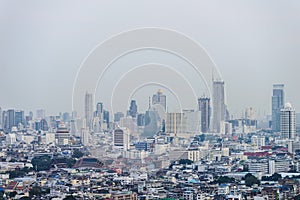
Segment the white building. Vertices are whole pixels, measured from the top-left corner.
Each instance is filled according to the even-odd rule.
[[[124,149],[122,150],[126,151],[130,149],[130,134],[128,128],[124,127],[122,128],[121,128],[114,130],[113,136],[113,140],[114,148],[120,149]]]
[[[262,148],[260,147],[265,146],[265,137],[263,136],[257,136],[255,135],[251,137],[251,141],[252,145],[254,145],[259,148]]]
[[[13,144],[17,143],[16,142],[16,134],[14,133],[10,133],[6,135],[6,143],[10,145]]]
[[[286,103],[284,108],[282,110],[281,108],[280,117],[280,128],[282,136],[285,139],[293,139],[295,138],[296,126],[296,116],[295,111],[291,104],[290,103]]]

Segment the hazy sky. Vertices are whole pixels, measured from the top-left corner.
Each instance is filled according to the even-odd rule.
[[[286,87],[286,98],[299,112],[300,108],[300,68],[300,1],[263,1],[259,0],[239,1],[179,1],[173,0],[155,1],[18,1],[2,0],[0,4],[0,107],[5,108],[12,108],[30,110],[34,111],[38,108],[45,108],[48,114],[56,114],[61,111],[71,111],[72,89],[76,73],[82,61],[95,46],[112,35],[128,29],[143,27],[162,27],[177,30],[191,37],[204,46],[218,67],[226,84],[228,109],[234,114],[241,113],[244,108],[252,106],[260,113],[270,113],[272,87],[272,83],[284,83]]]

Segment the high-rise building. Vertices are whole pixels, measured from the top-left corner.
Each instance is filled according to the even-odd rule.
[[[131,100],[129,111],[129,115],[134,118],[138,117],[137,116],[137,105],[135,100]]]
[[[44,119],[45,117],[45,110],[43,109],[38,109],[36,112],[36,119]]]
[[[201,131],[202,133],[206,133],[209,132],[210,128],[210,119],[211,115],[210,110],[210,98],[199,98],[198,101],[198,111],[202,112],[201,113]]]
[[[93,95],[91,93],[87,93],[86,91],[85,98],[85,112],[86,126],[90,131],[92,127],[93,110]]]
[[[6,116],[5,114],[6,119],[5,120],[6,124],[5,126],[7,131],[11,131],[12,127],[15,126],[15,111],[14,109],[10,109],[6,111]]]
[[[280,110],[280,128],[282,136],[285,139],[293,139],[295,138],[296,128],[296,116],[295,111],[291,104],[290,103],[286,103],[284,108]]]
[[[137,125],[140,126],[145,126],[145,114],[143,113],[139,114],[138,113],[137,120]]]
[[[283,108],[284,104],[284,84],[274,84],[273,87],[272,104],[272,130],[275,132],[279,132],[280,130],[280,110]]]
[[[153,95],[152,100],[152,105],[156,105],[157,104],[161,105],[164,109],[165,112],[167,108],[166,105],[166,94],[165,96],[162,92],[162,90],[158,90],[156,94]]]
[[[183,113],[167,113],[166,121],[165,126],[166,128],[165,132],[168,133],[183,133],[186,129],[186,121]]]
[[[120,112],[118,112],[114,114],[114,122],[119,122],[122,117],[124,117],[124,113]]]
[[[107,124],[107,128],[111,127],[110,126],[109,123],[110,125],[110,118],[109,111],[105,110],[103,112],[103,123],[106,123]]]
[[[114,143],[114,147],[117,148],[124,149],[122,150],[126,151],[130,149],[130,134],[128,129],[126,128],[122,128],[114,130],[113,139]]]
[[[15,126],[16,126],[18,127],[21,123],[21,125],[25,126],[25,120],[24,111],[18,110],[16,110],[15,113]]]
[[[189,133],[194,133],[196,134],[201,132],[201,113],[200,111],[188,110],[183,110],[184,118],[183,122],[185,123],[185,130],[183,130],[184,132]]]
[[[103,103],[102,102],[98,102],[96,106],[96,116],[100,118],[101,120],[103,117]]]
[[[213,117],[212,132],[219,133],[220,133],[224,132],[223,128],[225,120],[226,113],[225,98],[224,81],[213,81]]]

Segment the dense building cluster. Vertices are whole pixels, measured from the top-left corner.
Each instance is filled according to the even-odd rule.
[[[131,101],[127,113],[119,112],[114,113],[114,118],[110,119],[109,113],[101,102],[97,103],[94,110],[93,96],[87,92],[85,96],[84,117],[80,117],[77,113],[62,113],[57,116],[47,116],[44,109],[37,110],[35,117],[31,111],[27,116],[23,111],[11,109],[1,111],[0,199],[185,199],[189,200],[216,199],[240,200],[245,199],[300,199],[300,143],[295,111],[290,103],[284,103],[283,85],[275,85],[272,100],[272,115],[266,119],[256,119],[254,108],[247,108],[244,115],[239,118],[231,118],[224,102],[224,81],[215,81],[213,99],[202,97],[198,99],[198,110],[187,109],[180,112],[170,112],[167,108],[167,96],[160,90],[149,99],[149,109],[143,113],[139,112],[136,100]]]

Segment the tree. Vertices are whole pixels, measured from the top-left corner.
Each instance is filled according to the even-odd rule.
[[[76,198],[71,195],[69,195],[67,196],[62,200],[76,200]]]
[[[17,194],[17,192],[15,191],[11,192],[10,191],[9,196],[10,198],[14,198]]]
[[[193,161],[188,159],[181,159],[180,161],[179,159],[179,164],[184,164],[182,165],[186,164],[189,165],[193,163]]]
[[[73,158],[80,158],[84,156],[84,155],[80,150],[76,149],[73,151],[72,159]]]
[[[262,177],[262,181],[278,181],[282,179],[282,176],[280,174],[276,173],[273,174],[273,175],[269,177],[265,176]]]
[[[231,178],[227,176],[221,176],[221,178],[220,176],[216,182],[220,184],[225,183],[234,183],[235,181],[235,179],[233,178]]]
[[[251,187],[255,184],[260,185],[260,181],[254,176],[250,173],[249,173],[247,174],[246,174],[245,178],[245,182],[246,186]]]
[[[34,167],[37,171],[46,171],[50,170],[51,166],[51,158],[48,156],[43,156],[39,157],[34,157],[31,162]]]

